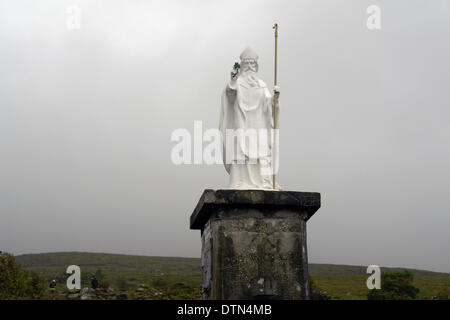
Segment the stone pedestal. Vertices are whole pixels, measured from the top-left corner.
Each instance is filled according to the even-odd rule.
[[[306,222],[320,207],[320,194],[307,192],[250,190],[205,190],[190,218],[190,228],[201,230],[202,251],[203,299],[310,299],[310,292],[308,269],[306,233]]]

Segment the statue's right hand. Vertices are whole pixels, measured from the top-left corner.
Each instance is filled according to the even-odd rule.
[[[239,73],[239,70],[234,69],[230,72],[231,78],[231,80],[236,80]]]

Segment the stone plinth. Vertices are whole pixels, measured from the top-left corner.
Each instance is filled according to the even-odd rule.
[[[190,228],[201,230],[202,251],[203,299],[310,299],[306,234],[306,222],[320,207],[320,194],[307,192],[251,190],[205,190],[190,218]]]

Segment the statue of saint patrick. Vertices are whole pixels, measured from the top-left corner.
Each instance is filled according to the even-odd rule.
[[[231,78],[222,93],[220,122],[219,126],[222,136],[223,158],[225,167],[230,176],[229,189],[262,189],[273,190],[272,178],[274,173],[273,166],[273,144],[279,136],[274,129],[273,110],[274,99],[276,99],[277,115],[279,106],[278,99],[280,91],[278,86],[273,87],[274,96],[265,83],[258,76],[258,55],[250,48],[246,48],[240,56],[240,65],[236,63],[234,68],[231,72]],[[278,184],[275,189],[281,189]]]

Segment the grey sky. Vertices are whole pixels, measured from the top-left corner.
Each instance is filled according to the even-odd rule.
[[[281,167],[278,180],[284,189],[321,192],[323,206],[309,222],[308,245],[310,262],[411,267],[450,272],[450,191],[450,0],[421,1],[331,1],[318,0],[298,1],[0,1],[0,250],[21,253],[61,251],[83,251],[172,256],[200,256],[200,233],[188,229],[188,219],[204,188],[225,188],[229,178],[221,165],[172,165],[170,158],[172,131],[178,128],[193,130],[194,120],[203,120],[205,128],[218,127],[221,91],[229,78],[229,71],[245,47],[250,44],[260,55],[260,75],[270,85],[273,80],[273,22],[279,22],[279,84],[281,88]],[[372,32],[366,28],[366,9],[371,3],[381,7],[382,30]],[[69,31],[66,27],[68,5],[78,5],[81,9],[81,29]]]

